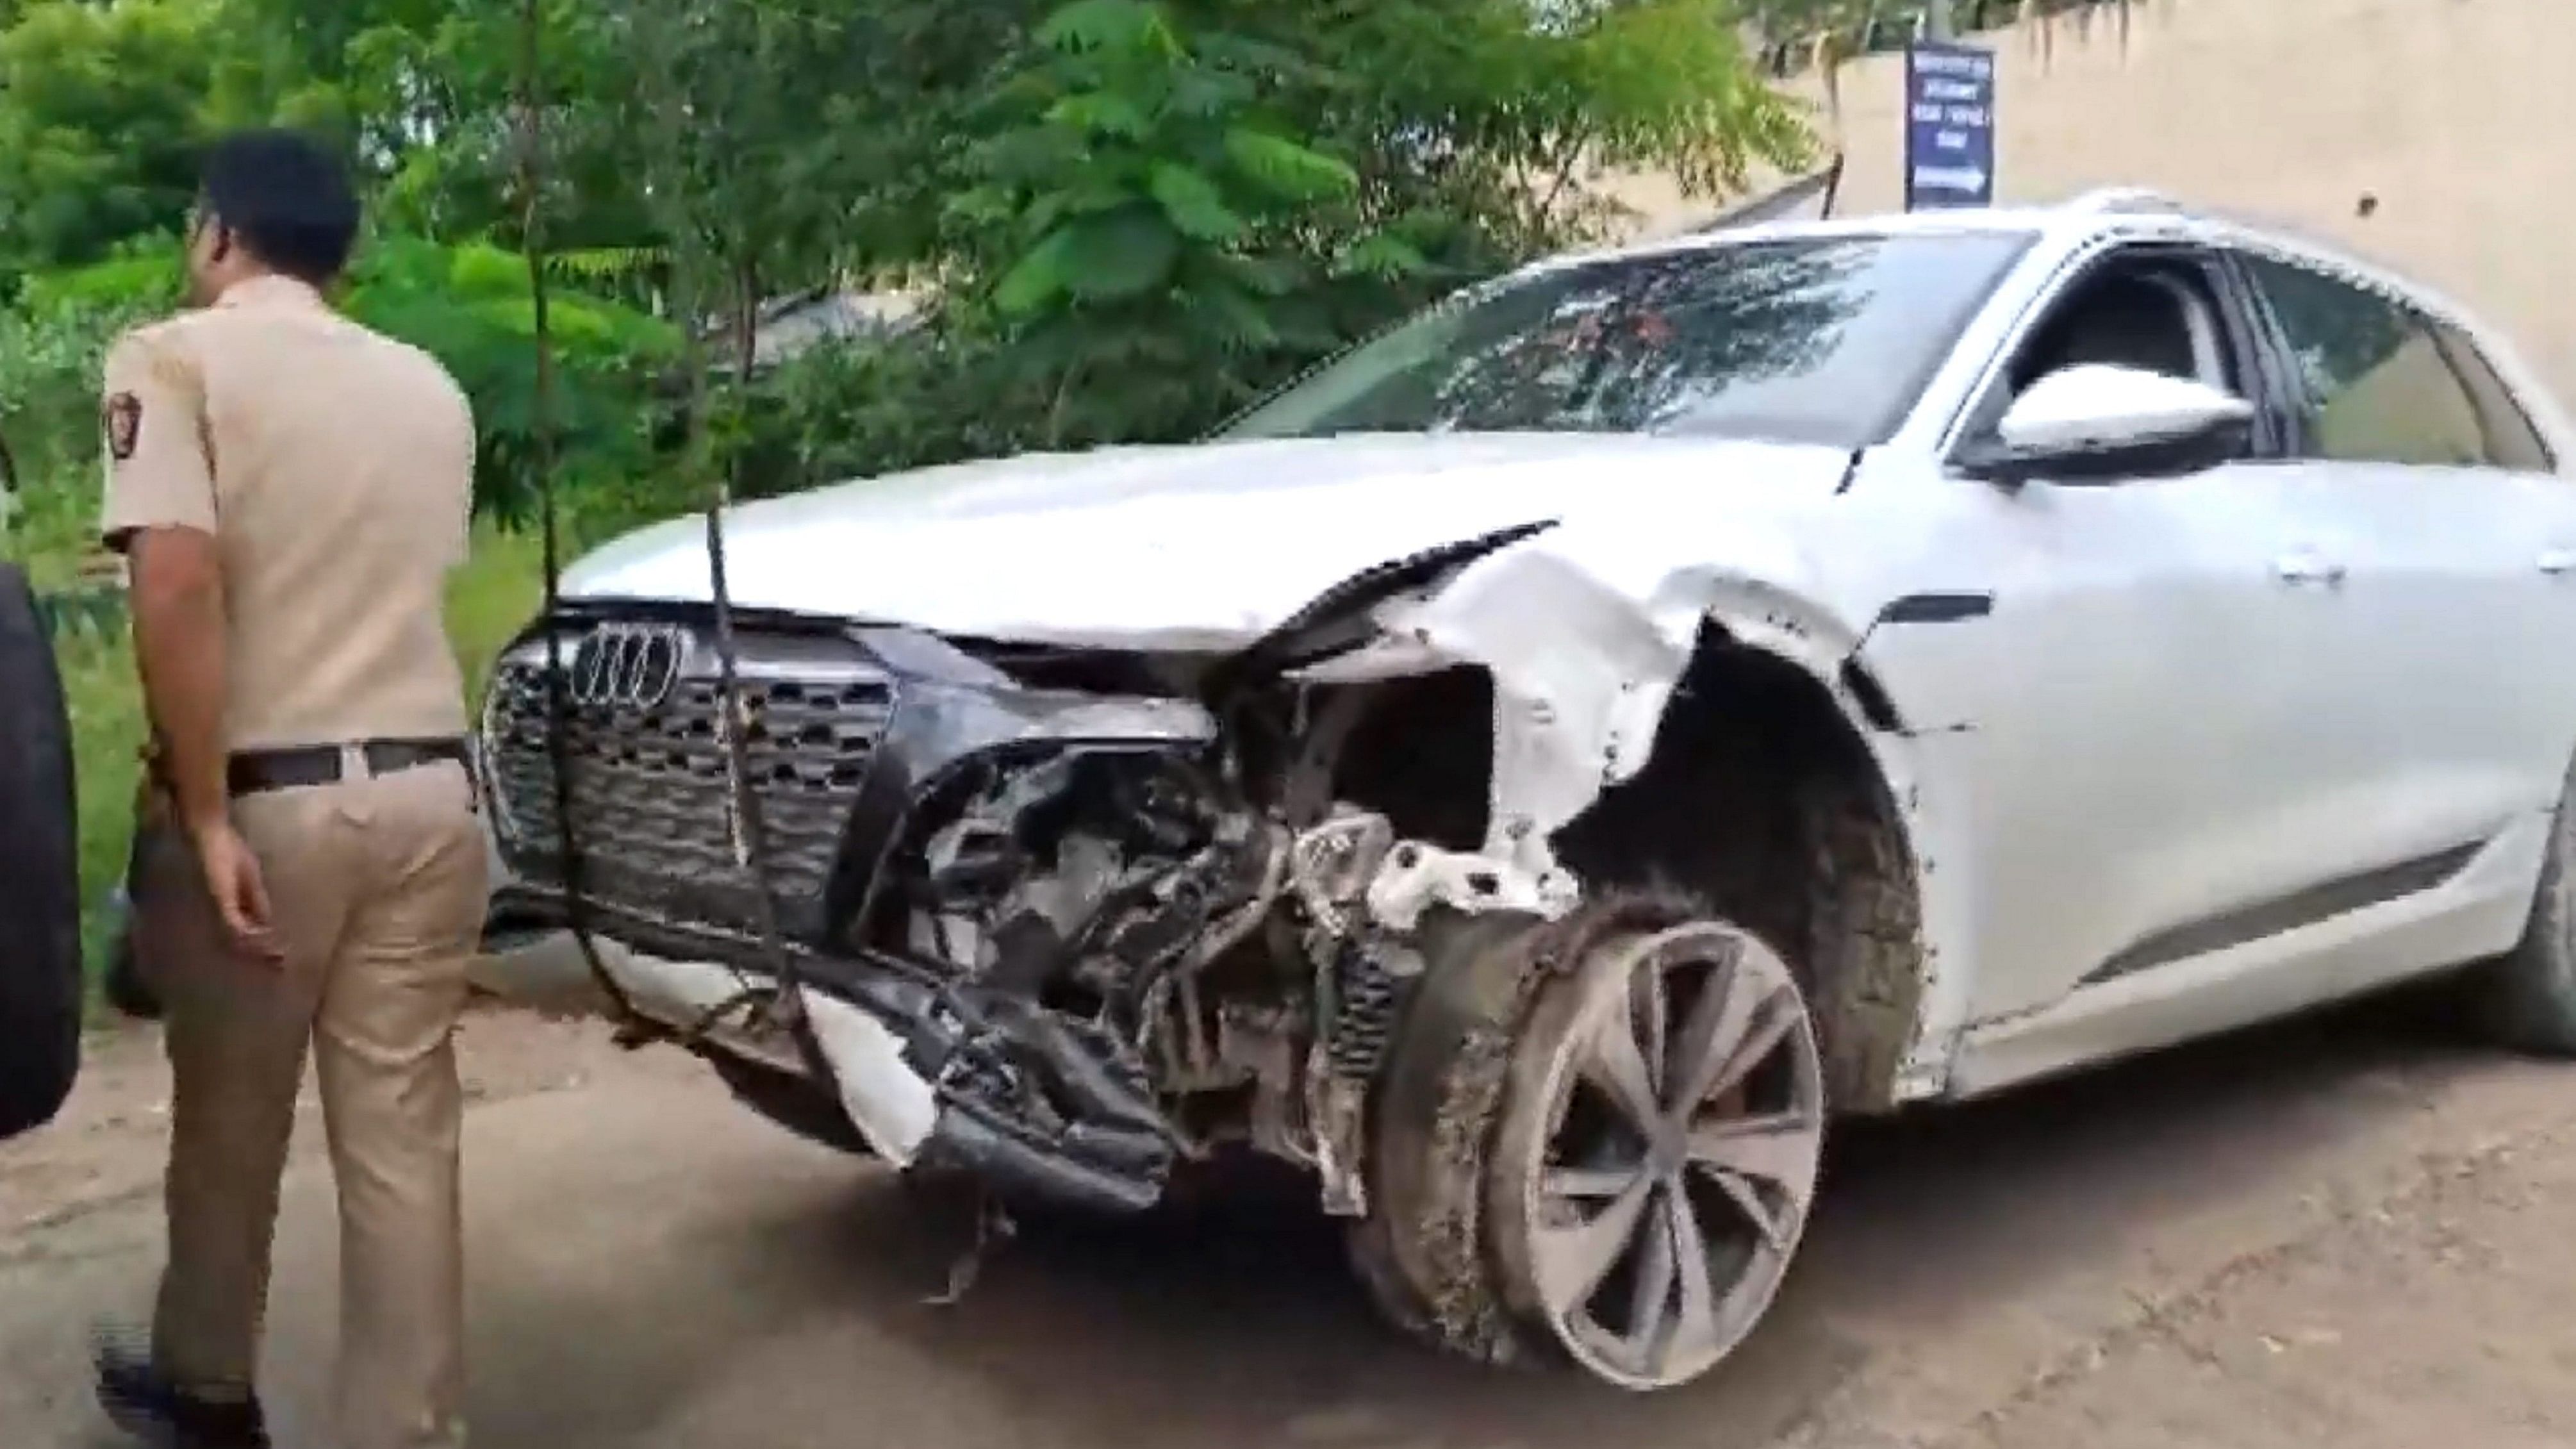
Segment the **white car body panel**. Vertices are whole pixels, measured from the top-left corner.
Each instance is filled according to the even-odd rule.
[[[1602,435],[1449,435],[1248,442],[1015,457],[845,485],[740,507],[726,521],[730,594],[740,607],[904,622],[954,635],[1038,643],[1217,652],[1244,647],[1345,577],[1418,551],[1533,522],[1563,519],[1567,525],[1534,547],[1581,559],[1588,572],[1653,589],[1639,574],[1670,563],[1660,530],[1709,535],[1688,552],[1692,569],[1714,568],[1741,535],[1762,569],[1801,565],[1764,552],[1768,524],[1828,501],[1849,457],[1833,449]],[[700,522],[683,518],[642,531],[588,556],[564,578],[568,596],[708,600],[710,590]]]
[[[1982,807],[1972,846],[1985,896],[1966,950],[1977,972],[1979,1014],[2011,1014],[2064,996],[2082,975],[2168,923],[2193,919],[2297,885],[2317,854],[2317,839],[2290,827],[2357,769],[2334,747],[2301,749],[2333,701],[2330,678],[2281,666],[2319,645],[2330,600],[2277,597],[2265,565],[2291,525],[2260,470],[2228,467],[2192,477],[2121,487],[2029,485],[2015,492],[1951,482],[1964,531],[1990,541],[1980,586],[1994,595],[1993,613],[1970,628],[1893,630],[1863,651],[1910,726],[1968,729],[1981,741],[1969,789]],[[2177,685],[2196,678],[2225,686],[2178,697]]]
[[[2108,1059],[2170,1045],[2296,1011],[2419,975],[2430,964],[2481,959],[2509,949],[2522,932],[2547,843],[2550,820],[2530,815],[2508,827],[2460,878],[2422,895],[2349,913],[2309,927],[2094,987],[2035,1012],[1981,1022],[1967,1032],[1949,1061],[1942,1091],[1953,1097],[1973,1097]]]
[[[2148,484],[2000,489],[1942,467],[2001,358],[2081,261],[2124,240],[2194,241],[2320,261],[2404,296],[2474,337],[2562,460],[2576,456],[2566,418],[2509,348],[2440,298],[2333,255],[2178,211],[2073,208],[1751,228],[1635,250],[1673,251],[1771,235],[2007,229],[2033,237],[1887,444],[1858,453],[1784,444],[1610,435],[1378,435],[1035,456],[924,471],[740,507],[725,524],[735,606],[913,625],[956,637],[1206,653],[1241,648],[1347,577],[1415,552],[1538,522],[1552,528],[1473,563],[1435,594],[1381,609],[1386,643],[1329,667],[1343,677],[1471,661],[1496,677],[1498,742],[1492,851],[1544,867],[1545,836],[1641,767],[1704,620],[1802,665],[1831,691],[1885,776],[1921,870],[1925,982],[1898,1095],[1965,1094],[2279,1013],[2509,946],[2527,912],[2576,724],[2576,677],[2535,667],[2576,620],[2576,582],[2541,573],[2544,551],[2576,548],[2576,499],[2566,478],[2482,476],[2449,497],[2420,469],[2355,480],[2342,464],[2246,463]],[[2473,848],[2474,857],[2432,888],[2315,923],[2088,983],[2087,974],[2159,932],[2397,861]],[[568,598],[706,601],[710,588],[700,522],[684,518],[611,543],[566,574]],[[1970,627],[1880,627],[1890,603],[1952,593],[1992,600]],[[1873,724],[1844,671],[1856,659],[1885,687],[1902,724]],[[2319,557],[2347,571],[2321,588],[2291,577]]]

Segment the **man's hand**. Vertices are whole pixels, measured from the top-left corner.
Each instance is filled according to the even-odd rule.
[[[217,820],[194,831],[195,848],[212,899],[241,951],[267,964],[281,964],[284,956],[273,933],[271,911],[259,862],[253,852],[228,820]]]

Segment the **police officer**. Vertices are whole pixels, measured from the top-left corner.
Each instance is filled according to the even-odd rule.
[[[466,555],[475,441],[468,403],[431,358],[336,315],[324,298],[349,259],[360,217],[351,181],[327,149],[291,132],[237,133],[209,149],[187,250],[198,310],[124,336],[106,362],[103,415],[109,459],[103,534],[127,556],[137,652],[170,814],[141,861],[136,946],[164,1008],[174,1083],[167,1259],[148,1343],[101,1348],[100,1398],[120,1425],[163,1444],[228,1449],[267,1443],[254,1381],[281,1175],[308,1048],[315,1060],[341,1215],[341,1337],[333,1410],[346,1449],[451,1445],[461,1441],[460,1086],[451,1044],[486,898],[485,859],[468,775],[462,681],[442,623],[444,578]]]

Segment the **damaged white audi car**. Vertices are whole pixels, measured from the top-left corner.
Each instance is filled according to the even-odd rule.
[[[581,928],[601,995],[634,1031],[700,1052],[751,1107],[801,1132],[914,1169],[968,1170],[1016,1198],[1133,1212],[1193,1165],[1240,1146],[1305,1165],[1387,1312],[1450,1347],[1497,1361],[1554,1353],[1619,1386],[1660,1389],[1708,1372],[1757,1326],[1801,1242],[1830,1120],[1968,1095],[2445,970],[2517,1046],[2576,1050],[2576,920],[2568,880],[2576,673],[2545,666],[2576,632],[2576,490],[2567,422],[2498,338],[2437,297],[2328,250],[2122,192],[2057,207],[1757,227],[1539,264],[1450,300],[1322,369],[1201,444],[1011,459],[860,482],[732,511],[721,616],[701,520],[648,529],[589,556],[496,670],[480,746],[502,880],[493,935]]]

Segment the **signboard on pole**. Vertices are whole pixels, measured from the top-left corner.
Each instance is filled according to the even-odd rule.
[[[1995,188],[1995,58],[1989,50],[1944,41],[1922,40],[1908,47],[1906,69],[1905,207],[1909,209],[1991,205]]]

